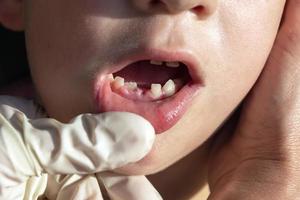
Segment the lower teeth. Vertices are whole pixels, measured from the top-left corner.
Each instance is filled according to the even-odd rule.
[[[164,98],[169,97],[174,95],[178,89],[178,88],[182,86],[182,81],[179,79],[173,80],[171,79],[166,82],[163,87],[161,84],[151,84],[151,89],[140,88],[136,82],[125,82],[124,78],[118,76],[111,80],[111,85],[112,91],[113,91],[120,94],[120,93],[126,96],[130,95],[132,96],[128,98],[138,99],[142,99],[141,95],[146,96],[146,99],[158,100]]]

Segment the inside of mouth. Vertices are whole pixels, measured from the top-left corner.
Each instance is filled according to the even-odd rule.
[[[119,71],[113,74],[115,78],[116,76],[123,77],[126,81],[131,82],[135,82],[137,83],[139,87],[144,87],[150,89],[152,83],[155,83],[164,84],[170,79],[180,79],[185,82],[188,81],[189,75],[187,68],[183,63],[180,63],[180,66],[176,68],[174,67],[167,67],[165,64],[161,65],[154,65],[150,63],[151,62],[144,60],[146,61],[141,61],[131,64]]]
[[[166,65],[166,63],[160,64],[162,65],[153,64],[148,60],[143,60],[131,64],[119,71],[113,74],[113,78],[120,77],[124,79],[124,86],[120,87],[112,87],[113,92],[115,92],[127,98],[135,100],[146,100],[144,101],[153,100],[159,100],[173,95],[179,91],[183,87],[191,81],[191,77],[187,68],[186,65],[180,62],[178,67],[170,67]],[[162,88],[161,95],[154,95],[151,92],[151,88],[153,84],[160,84]],[[169,82],[174,82],[175,86],[175,92],[173,93],[164,92],[166,87],[164,87],[166,83],[171,83]],[[128,83],[131,83],[131,86],[136,84],[137,87],[130,88]]]

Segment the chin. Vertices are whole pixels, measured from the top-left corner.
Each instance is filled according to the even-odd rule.
[[[151,151],[142,159],[137,162],[129,164],[115,170],[114,171],[121,174],[128,175],[149,175],[157,173],[164,170],[176,162],[177,160],[173,158],[171,152],[173,151],[161,153],[163,152],[165,148],[161,146],[160,145],[160,139],[162,138],[157,138],[155,142]],[[165,143],[164,145],[169,145]],[[166,154],[163,153],[168,153]],[[184,156],[183,154],[182,157]]]
[[[146,157],[139,161],[138,162],[129,164],[123,167],[119,168],[115,170],[114,171],[121,174],[133,176],[136,175],[149,175],[157,173],[164,170],[165,169],[171,165],[163,164],[159,161],[154,159],[155,158],[149,158],[149,156],[146,156]]]

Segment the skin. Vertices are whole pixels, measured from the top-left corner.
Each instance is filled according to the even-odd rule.
[[[24,2],[24,26],[30,64],[34,82],[42,102],[50,116],[59,120],[66,122],[78,114],[96,111],[93,96],[93,87],[99,75],[104,72],[108,64],[113,63],[124,55],[140,50],[137,48],[159,47],[167,49],[178,48],[186,48],[196,53],[199,60],[198,73],[203,79],[206,85],[201,94],[196,98],[189,110],[176,126],[157,137],[152,152],[140,162],[128,167],[125,171],[131,174],[149,174],[157,172],[169,166],[192,151],[206,140],[226,118],[244,97],[253,85],[262,69],[268,55],[277,32],[284,1],[260,2],[256,1],[246,6],[244,1],[217,1],[196,1],[178,1],[178,5],[170,10],[171,1],[166,1],[166,8],[162,10],[158,8],[151,11],[143,7],[146,1],[105,1],[94,0],[84,1],[51,1],[45,2],[30,0]],[[191,10],[197,5],[205,6],[211,13],[195,13]],[[235,94],[231,96],[233,90]]]
[[[209,184],[212,192],[208,200],[227,199],[273,199],[277,200],[286,199],[290,200],[295,199],[299,199],[300,194],[299,151],[300,139],[299,141],[300,119],[300,90],[299,86],[300,74],[300,26],[299,1],[295,0],[289,0],[287,3],[283,21],[271,53],[263,72],[255,86],[246,99],[240,111],[236,113],[222,129],[219,135],[212,146],[211,157],[209,165],[214,166],[214,169],[210,168],[208,175]]]
[[[181,120],[171,129],[158,136],[151,153],[139,162],[124,168],[120,171],[129,174],[150,174],[158,172],[173,164],[201,145],[217,130],[244,98],[257,80],[270,53],[271,56],[259,80],[245,101],[241,110],[237,111],[217,134],[212,143],[210,165],[208,177],[212,193],[209,199],[240,199],[252,191],[258,191],[250,194],[253,199],[271,194],[265,192],[275,185],[274,199],[292,199],[294,189],[287,186],[288,180],[297,175],[295,155],[300,154],[296,147],[300,143],[295,134],[299,129],[299,117],[295,111],[299,109],[299,92],[297,80],[300,80],[299,71],[296,67],[299,62],[299,40],[300,30],[291,27],[298,22],[300,18],[296,11],[298,4],[296,0],[290,1],[285,21],[273,47],[285,2],[284,0],[264,1],[192,1],[184,0],[172,1],[164,0],[165,6],[150,10],[146,5],[146,1],[97,1],[93,0],[85,1],[76,0],[71,2],[54,0],[46,2],[30,0],[21,2],[24,15],[20,15],[21,25],[16,28],[25,30],[30,65],[35,85],[42,102],[50,116],[65,122],[82,112],[96,112],[92,97],[94,83],[107,66],[128,53],[135,52],[139,48],[160,46],[167,49],[178,48],[186,48],[197,54],[200,64],[197,73],[203,78],[205,85],[200,95],[195,98],[191,107]],[[203,5],[204,11],[195,12],[194,7]]]

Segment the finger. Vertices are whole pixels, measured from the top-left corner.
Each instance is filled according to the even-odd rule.
[[[47,186],[47,177],[49,177],[45,174],[41,175],[43,176],[36,177],[34,176],[29,178],[26,182],[26,188],[23,189],[24,197],[23,195],[22,199],[38,199],[38,197],[44,193],[45,189]]]
[[[51,200],[81,200],[85,199],[92,200],[103,200],[103,199],[98,183],[97,179],[94,175],[80,176],[76,175],[72,175],[64,184],[60,189],[58,193],[56,198],[50,199]]]
[[[284,53],[291,54],[291,56],[296,56],[297,59],[298,57],[298,53],[300,49],[299,41],[300,37],[299,35],[300,29],[300,4],[298,0],[287,0],[287,2],[285,6],[285,10],[283,16],[280,29],[275,44],[275,50],[277,45],[282,52],[282,50],[287,52]]]
[[[96,174],[99,181],[102,181],[106,189],[109,196],[112,200],[162,200],[162,198],[158,192],[146,178],[145,176],[125,176],[110,172],[106,172],[104,173],[98,173]]]
[[[78,116],[68,124],[62,124],[54,120],[44,119],[34,120],[30,120],[26,132],[27,142],[32,150],[33,154],[37,157],[38,161],[48,173],[61,174],[80,174],[93,173],[101,171],[114,169],[132,162],[135,162],[143,158],[151,149],[155,137],[154,130],[150,123],[143,118],[130,113],[124,113],[112,112],[98,115],[87,114]]]
[[[154,130],[150,123],[141,117],[130,113],[119,113],[115,112],[96,115],[87,114],[78,116],[68,124],[64,124],[52,119],[44,119],[28,120],[25,114],[10,106],[9,103],[2,101],[0,106],[1,120],[2,129],[0,140],[2,157],[8,160],[6,164],[2,162],[1,165],[8,165],[4,169],[11,169],[11,174],[17,174],[23,177],[38,175],[43,171],[54,174],[88,174],[120,167],[128,163],[137,161],[144,157],[151,149],[155,137]]]
[[[47,198],[49,200],[81,200],[85,199],[94,200],[103,200],[103,198],[96,177],[93,175],[68,175],[64,176],[60,175],[49,175],[48,178],[47,187],[43,197]]]
[[[297,21],[298,23],[300,19],[299,8],[300,4],[298,0],[287,0],[286,3],[284,13],[282,19],[282,24],[289,26],[292,25],[294,26],[297,25]]]

